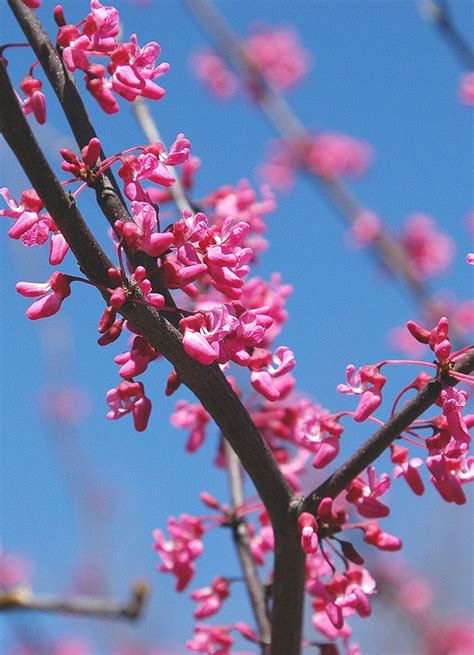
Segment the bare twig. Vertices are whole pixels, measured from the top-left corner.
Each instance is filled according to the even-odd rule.
[[[442,381],[434,378],[426,384],[424,388],[397,413],[380,428],[337,470],[305,499],[304,510],[314,512],[322,498],[327,497],[335,498],[355,477],[359,475],[383,453],[411,424],[415,420],[421,416],[438,398],[444,383],[453,386],[459,381],[450,377]],[[455,364],[453,371],[469,374],[474,370],[474,346]]]
[[[51,595],[43,595],[34,594],[28,587],[17,587],[7,592],[0,594],[0,611],[19,610],[29,610],[78,615],[104,619],[122,619],[135,620],[140,617],[149,594],[149,589],[147,583],[139,582],[133,586],[129,602],[124,604],[112,599],[102,598],[94,596],[78,595],[73,595],[65,597],[58,597]]]
[[[453,49],[463,66],[470,71],[474,71],[474,50],[468,42],[454,22],[448,0],[427,0],[422,7],[429,19],[433,21],[442,36]]]
[[[266,608],[265,588],[261,581],[255,561],[250,548],[250,539],[247,525],[245,520],[236,516],[231,525],[234,541],[239,558],[253,612],[259,629],[259,635],[262,646],[262,655],[270,655],[270,649],[271,627]],[[234,514],[243,504],[244,500],[241,463],[229,443],[225,440],[224,445]]]
[[[156,124],[151,115],[147,103],[140,96],[133,102],[133,111],[140,126],[147,139],[151,142],[158,141],[165,144]],[[194,213],[199,212],[199,207],[193,203],[186,193],[175,167],[168,165],[167,168],[176,181],[170,189],[170,192],[180,212],[187,211]]]

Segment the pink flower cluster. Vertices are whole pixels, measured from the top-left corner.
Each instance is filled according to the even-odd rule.
[[[286,91],[296,86],[309,72],[311,58],[308,52],[302,47],[297,33],[290,28],[275,28],[262,24],[255,25],[248,37],[240,41],[251,70],[263,76],[267,84],[281,91]],[[237,76],[230,70],[222,57],[212,50],[204,49],[193,54],[190,62],[197,78],[217,99],[222,100],[227,99],[236,93],[239,85]],[[260,90],[259,81],[250,73],[246,83],[250,93],[258,97]]]
[[[454,252],[454,244],[451,238],[446,234],[436,230],[434,219],[424,214],[414,214],[407,219],[404,232],[400,237],[401,243],[410,261],[412,273],[417,279],[424,280],[434,276],[445,271],[451,262]]]
[[[119,13],[114,7],[102,5],[98,0],[90,0],[90,13],[77,26],[66,22],[63,9],[60,5],[55,8],[54,16],[59,28],[57,43],[61,49],[64,62],[70,71],[83,70],[87,88],[95,98],[106,113],[111,114],[116,113],[119,109],[114,92],[129,101],[133,101],[138,97],[142,97],[157,100],[161,99],[166,92],[154,81],[169,70],[169,65],[165,63],[157,65],[156,60],[160,55],[160,45],[153,41],[143,47],[139,46],[136,35],[132,35],[129,41],[122,43],[117,40],[119,33]],[[107,66],[96,62],[91,58],[104,58],[108,60]]]
[[[16,240],[21,239],[25,246],[43,245],[51,236],[50,247],[49,264],[54,265],[61,264],[70,248],[51,217],[47,212],[41,213],[43,209],[43,203],[34,189],[27,189],[22,192],[19,204],[10,195],[10,191],[5,187],[1,187],[0,194],[4,199],[8,208],[0,210],[0,216],[12,218],[15,222],[8,232],[9,237]]]
[[[260,167],[261,176],[279,190],[288,191],[293,186],[297,169],[307,170],[320,177],[331,179],[339,177],[348,177],[358,176],[364,173],[370,164],[372,157],[372,149],[368,144],[343,134],[328,132],[310,136],[299,142],[290,145],[282,141],[273,142],[266,160]]]
[[[153,535],[155,542],[153,549],[160,555],[161,563],[157,567],[159,571],[172,573],[176,579],[176,591],[183,591],[187,586],[193,577],[195,570],[194,560],[198,558],[203,552],[203,544],[201,538],[205,532],[205,528],[201,519],[183,513],[178,519],[170,517],[167,522],[168,529],[171,538],[167,540],[161,530],[154,530]]]

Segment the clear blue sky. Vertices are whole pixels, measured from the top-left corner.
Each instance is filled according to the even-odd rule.
[[[170,400],[161,395],[168,369],[163,363],[144,377],[155,408],[148,432],[136,435],[128,421],[106,422],[105,392],[117,382],[116,367],[112,360],[124,344],[99,349],[95,343],[101,299],[88,288],[76,288],[59,316],[34,325],[23,316],[28,303],[13,291],[16,280],[42,280],[49,277],[46,250],[25,249],[7,239],[7,222],[3,225],[1,293],[2,461],[1,531],[4,548],[22,553],[35,563],[34,589],[46,592],[67,591],[79,566],[94,553],[107,579],[107,592],[125,598],[131,580],[141,576],[152,582],[153,598],[144,621],[135,628],[83,620],[16,614],[0,622],[0,652],[19,628],[40,634],[85,634],[95,645],[94,654],[107,655],[106,643],[118,644],[133,635],[171,650],[175,643],[179,654],[192,630],[192,602],[173,593],[173,579],[153,571],[157,558],[151,550],[151,529],[164,526],[168,514],[202,513],[197,493],[204,488],[225,500],[227,493],[224,475],[212,467],[216,435],[193,457],[184,454],[185,434],[169,426],[169,411],[182,393]],[[257,1],[219,3],[227,18],[241,35],[254,20],[294,25],[314,60],[310,76],[289,98],[302,121],[316,129],[338,131],[367,140],[375,150],[375,160],[367,175],[353,185],[359,195],[396,230],[411,212],[432,214],[458,245],[450,275],[434,284],[464,300],[473,296],[472,271],[463,263],[469,238],[464,219],[473,206],[473,112],[457,103],[457,90],[462,67],[431,25],[421,19],[415,1]],[[290,302],[290,319],[280,341],[296,351],[298,387],[332,410],[353,408],[353,401],[336,393],[347,363],[371,363],[395,354],[386,343],[388,330],[416,316],[416,309],[400,286],[380,272],[366,252],[347,249],[343,223],[310,182],[300,180],[290,196],[280,197],[278,209],[269,220],[270,250],[265,254],[257,272],[264,276],[277,269],[296,288]],[[216,106],[189,73],[188,57],[206,38],[177,0],[138,4],[123,0],[118,3],[125,35],[137,32],[140,43],[157,39],[172,70],[161,80],[168,93],[152,112],[168,144],[178,132],[185,132],[202,162],[195,193],[198,197],[221,185],[253,176],[273,132],[257,109],[240,99]],[[383,527],[403,537],[405,560],[434,581],[439,612],[470,611],[472,604],[472,509],[447,506],[430,486],[424,497],[415,499],[399,481],[392,489],[393,510]],[[79,385],[90,395],[92,409],[77,430],[55,435],[38,413],[38,391],[51,382]],[[77,475],[84,480],[78,450],[84,455],[87,472],[109,496],[111,509],[91,531],[65,478],[59,453],[70,447]],[[85,98],[107,154],[144,142],[125,101],[118,115],[106,117],[89,97]],[[219,573],[238,574],[227,533],[211,535],[192,588],[203,585]],[[48,101],[48,124],[35,130],[51,161],[59,164],[58,148],[73,141],[55,100]],[[9,186],[15,198],[27,183],[2,142],[1,186]],[[356,624],[355,635],[368,655],[382,652],[382,636],[367,622]],[[91,197],[80,206],[99,238],[105,240],[106,225]],[[1,42],[22,39],[5,3],[1,10]],[[370,427],[347,425],[343,446],[347,453],[370,434]],[[474,18],[474,3],[461,1],[453,3],[455,20],[466,30]],[[24,50],[8,52],[13,77],[18,81],[29,64]],[[64,4],[70,21],[86,15],[88,2],[70,0]],[[215,621],[230,622],[245,617],[235,601]],[[56,3],[45,1],[39,15],[54,32],[51,10]],[[395,369],[391,373],[394,390],[413,373]],[[74,274],[74,261],[69,257],[60,269]]]

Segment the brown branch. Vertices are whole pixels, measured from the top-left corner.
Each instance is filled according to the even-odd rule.
[[[203,366],[186,354],[182,346],[182,335],[162,316],[149,306],[130,301],[121,308],[122,315],[166,358],[172,363],[181,379],[195,394],[213,418],[238,455],[255,486],[267,509],[277,531],[286,526],[286,513],[292,494],[273,457],[245,408],[231,388],[218,366]],[[37,143],[16,98],[5,68],[4,62],[0,60],[0,129],[38,194],[74,253],[81,269],[88,278],[103,285],[108,285],[107,271],[112,264],[90,232],[76,205],[66,193],[55,176]],[[137,299],[144,300],[136,289]]]
[[[149,594],[149,589],[147,583],[139,582],[133,586],[129,602],[126,605],[115,600],[85,595],[73,595],[65,597],[58,597],[50,595],[36,595],[27,587],[18,587],[0,594],[0,611],[23,610],[30,610],[78,615],[104,619],[120,619],[137,620],[141,615]]]
[[[437,400],[444,385],[455,386],[459,381],[454,378],[440,380],[433,377],[415,397],[406,404],[404,408],[392,417],[380,428],[338,469],[316,489],[309,494],[305,500],[303,506],[304,511],[315,512],[321,499],[325,497],[334,498],[340,494],[353,479],[359,475],[383,453],[390,445],[396,439]],[[474,346],[454,366],[454,371],[469,374],[474,370]]]
[[[252,480],[269,514],[275,534],[276,548],[275,590],[273,617],[280,617],[279,631],[286,626],[280,642],[272,638],[272,655],[295,655],[299,654],[304,567],[299,547],[295,556],[285,560],[278,554],[288,553],[288,544],[295,544],[295,539],[287,540],[287,535],[296,535],[296,512],[288,512],[292,494],[271,453],[249,415],[217,365],[205,367],[187,355],[182,347],[182,336],[169,322],[151,307],[130,302],[121,308],[121,313],[166,358],[173,364],[180,378],[195,394],[212,417],[235,451]],[[88,229],[79,211],[59,183],[40,149],[18,104],[2,61],[0,67],[0,91],[2,99],[0,106],[0,129],[61,232],[67,240],[85,275],[96,282],[108,285],[107,270],[112,265]],[[294,604],[295,612],[287,610],[285,586],[291,585],[292,590],[296,584],[299,601]],[[283,575],[277,576],[280,568]]]
[[[255,562],[250,550],[248,530],[245,521],[236,522],[233,527],[233,533],[252,608],[259,630],[264,655],[269,654],[270,630],[272,631],[271,643],[273,648],[271,652],[286,655],[299,652],[301,624],[303,614],[304,560],[297,535],[296,521],[299,507],[302,499],[294,498],[290,504],[286,516],[286,524],[282,522],[282,529],[275,525],[271,517],[275,538],[275,567],[272,588],[273,601],[271,627],[267,615],[265,590],[260,580]],[[244,501],[239,459],[229,442],[225,440],[225,445],[234,508]],[[135,105],[136,115],[148,139],[162,141],[159,131],[144,102]],[[174,185],[171,190],[177,205],[194,213],[196,209],[181,187]],[[289,607],[287,600],[290,596],[293,601]]]
[[[257,567],[250,546],[250,538],[246,521],[238,516],[237,509],[243,505],[244,499],[241,464],[236,454],[228,442],[224,440],[224,445],[233,509],[235,517],[231,525],[233,537],[246,585],[250,602],[259,630],[259,636],[262,647],[262,655],[270,655],[271,625],[267,614],[265,588],[261,581]]]
[[[256,88],[255,99],[274,128],[293,151],[300,167],[322,190],[344,219],[351,225],[359,214],[365,209],[364,205],[339,178],[330,178],[316,173],[308,169],[305,159],[301,157],[301,144],[307,141],[312,135],[299,120],[283,95],[268,83],[254,64],[247,56],[235,33],[215,4],[210,0],[183,0],[200,25],[214,38],[220,52],[241,74],[244,78],[252,80],[252,88]],[[420,281],[415,275],[409,259],[398,240],[385,228],[371,246],[371,252],[381,264],[397,278],[404,282],[416,301],[428,314],[432,313],[433,301],[431,292],[427,284]]]

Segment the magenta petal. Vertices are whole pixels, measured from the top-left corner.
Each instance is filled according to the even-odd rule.
[[[202,364],[208,365],[214,362],[218,356],[212,347],[204,337],[199,333],[186,330],[183,341],[184,350],[192,357]]]
[[[54,293],[50,293],[32,304],[27,310],[26,314],[29,319],[34,320],[51,316],[55,314],[59,311],[63,298],[60,294]]]

